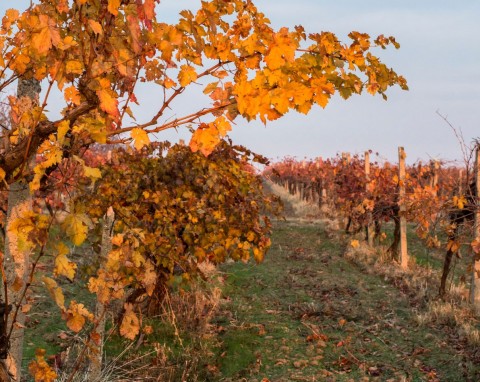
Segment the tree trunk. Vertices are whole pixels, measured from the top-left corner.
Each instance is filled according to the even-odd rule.
[[[373,214],[370,209],[367,213],[367,219],[365,232],[366,236],[366,240],[369,246],[373,246],[374,240]],[[364,159],[365,183],[365,194],[368,198],[369,192],[369,186],[371,181],[370,176],[370,152],[366,150]]]
[[[475,185],[474,194],[475,198],[474,209],[474,240],[480,240],[480,210],[479,205],[480,183],[480,145],[477,145],[476,150],[474,174],[475,174]],[[480,314],[480,254],[474,254],[473,258],[473,262],[470,295],[470,300],[476,313]]]
[[[32,209],[32,200],[28,183],[19,181],[10,185],[8,200],[8,206],[6,224],[4,266],[8,290],[2,292],[2,306],[11,305],[6,324],[7,333],[12,329],[9,344],[5,344],[9,349],[6,360],[3,359],[9,372],[17,382],[21,380],[21,369],[23,353],[25,315],[20,306],[24,303],[21,299],[28,277],[30,253],[24,251],[19,247],[16,234],[8,229],[14,220]],[[38,104],[39,94],[41,89],[38,81],[34,79],[21,79],[18,84],[17,97],[19,101],[19,111],[20,115]],[[18,312],[14,323],[14,314],[18,309]],[[26,167],[31,158],[27,157]]]
[[[97,322],[96,331],[98,333],[100,340],[98,345],[94,351],[91,361],[92,361],[89,379],[91,381],[101,381],[101,375],[103,360],[103,349],[105,333],[106,315],[106,311],[107,307],[97,299],[95,317]],[[102,264],[106,261],[108,255],[112,248],[111,233],[114,222],[114,210],[110,207],[105,215],[102,230],[102,239],[100,257]]]
[[[6,232],[4,265],[8,287],[6,299],[4,293],[3,297],[6,304],[11,306],[10,313],[6,325],[7,335],[13,324],[13,330],[10,337],[9,348],[6,363],[8,371],[16,381],[20,381],[21,375],[21,368],[23,352],[23,346],[25,315],[20,308],[14,323],[13,316],[18,306],[22,305],[24,301],[21,301],[22,293],[26,285],[28,273],[30,253],[21,250],[18,245],[16,233],[10,231],[9,228],[12,223],[32,208],[32,202],[28,184],[12,183],[10,187],[8,199],[7,228]]]
[[[409,260],[407,245],[407,230],[406,211],[406,207],[404,199],[405,198],[406,190],[405,184],[406,178],[405,161],[406,155],[403,147],[398,147],[399,159],[399,202],[400,246],[399,262],[402,269],[407,269]]]
[[[388,250],[388,251],[392,256],[393,259],[397,260],[399,259],[399,255],[400,233],[400,219],[396,212],[396,214],[393,217],[394,224],[394,228],[393,241],[391,245]]]

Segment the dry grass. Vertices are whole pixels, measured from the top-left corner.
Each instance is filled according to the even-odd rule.
[[[361,241],[356,249],[349,244],[344,255],[363,269],[366,273],[379,275],[409,296],[412,306],[417,310],[416,319],[418,324],[424,326],[434,324],[449,327],[456,330],[460,338],[464,339],[470,346],[475,347],[480,344],[480,337],[479,322],[467,300],[468,290],[465,284],[452,284],[447,300],[442,300],[438,298],[440,271],[419,266],[412,261],[408,270],[403,270],[393,264],[386,252],[385,248],[372,248]]]
[[[213,265],[204,263],[201,270],[203,274],[209,281],[192,281],[187,290],[183,289],[168,292],[162,306],[162,313],[157,317],[145,320],[153,327],[154,332],[148,335],[143,333],[133,342],[126,342],[118,338],[111,338],[106,340],[120,341],[125,347],[121,352],[107,362],[103,368],[101,377],[96,381],[92,380],[89,376],[88,362],[84,362],[72,382],[115,382],[138,381],[175,382],[182,381],[205,381],[208,375],[216,374],[215,366],[210,369],[208,362],[214,358],[212,351],[218,344],[215,328],[211,322],[218,308],[221,298],[220,280]],[[69,377],[77,358],[83,347],[82,341],[77,341],[68,351],[63,369],[59,376],[58,381],[62,382],[67,381]]]
[[[344,256],[363,269],[366,273],[379,275],[409,296],[413,308],[418,311],[416,319],[419,325],[427,325],[433,323],[455,328],[460,337],[473,347],[480,345],[480,338],[479,321],[468,303],[468,290],[465,284],[451,284],[448,297],[445,301],[438,299],[438,294],[440,275],[440,271],[416,265],[413,258],[408,269],[404,270],[392,263],[391,257],[383,246],[373,248],[360,240],[356,248],[348,244]],[[293,207],[293,216],[301,221],[311,220],[314,215],[316,221],[322,224],[330,237],[340,236],[342,227],[341,218],[335,215],[335,211],[325,207],[321,210],[316,206],[300,200],[298,196],[289,194],[284,188],[275,184],[270,184],[271,190]]]

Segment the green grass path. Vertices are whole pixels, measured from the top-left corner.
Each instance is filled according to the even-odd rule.
[[[275,222],[272,248],[263,264],[227,264],[222,269],[226,277],[225,295],[229,298],[217,319],[223,344],[218,361],[223,381],[285,381],[480,381],[480,366],[472,364],[446,333],[438,328],[418,325],[415,320],[415,313],[405,295],[379,277],[367,274],[343,257],[345,245],[327,233],[321,223],[299,221]]]

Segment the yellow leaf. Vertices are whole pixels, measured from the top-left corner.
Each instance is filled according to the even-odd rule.
[[[144,146],[149,145],[150,141],[148,135],[143,129],[139,128],[134,128],[131,132],[131,137],[134,141],[134,147],[138,150],[139,150]]]
[[[197,74],[195,70],[192,66],[186,65],[182,65],[180,71],[178,75],[178,79],[181,86],[184,87],[188,85],[197,79]]]
[[[56,276],[61,275],[66,276],[71,282],[74,278],[77,265],[73,262],[69,261],[66,255],[70,252],[68,248],[64,243],[59,243],[57,246],[58,255],[55,259],[55,264],[54,273]]]
[[[115,16],[119,15],[118,14],[118,9],[120,6],[120,0],[108,0],[108,11]]]
[[[83,168],[85,176],[90,178],[94,180],[99,179],[103,176],[102,175],[100,169],[92,167],[84,166]]]
[[[43,277],[42,280],[46,286],[51,296],[57,305],[58,306],[63,310],[65,310],[65,300],[62,289],[57,285],[56,281],[48,277]]]
[[[96,34],[103,35],[103,30],[101,24],[94,20],[90,20],[92,19],[88,20],[88,23],[90,27]]]
[[[3,169],[3,168],[0,167],[0,181],[3,181],[5,179],[6,173]]]
[[[226,119],[224,116],[219,116],[214,122],[215,127],[216,127],[218,132],[220,136],[224,137],[230,130],[231,132],[231,125]]]
[[[12,233],[17,239],[17,243],[21,251],[27,251],[31,249],[34,244],[30,237],[30,233],[35,229],[36,225],[35,221],[37,216],[33,211],[26,211],[22,216],[18,217],[11,222],[7,227],[8,232]]]
[[[67,234],[75,245],[81,245],[85,240],[87,236],[88,227],[91,223],[89,218],[85,214],[81,214],[71,213],[65,219],[62,226]]]
[[[352,240],[351,243],[350,243],[353,248],[358,248],[360,244],[358,240]]]
[[[453,202],[454,206],[460,209],[462,209],[464,208],[467,201],[463,195],[459,197],[455,196],[453,198]]]
[[[65,70],[67,74],[82,74],[83,70],[84,70],[83,65],[79,60],[68,60],[66,64]]]
[[[133,310],[133,305],[128,303],[124,304],[125,311],[122,322],[120,328],[120,334],[126,338],[132,340],[134,340],[140,330],[140,321],[139,319]]]
[[[66,120],[63,121],[58,124],[57,136],[57,140],[59,143],[59,144],[63,145],[65,137],[70,128],[70,121]]]

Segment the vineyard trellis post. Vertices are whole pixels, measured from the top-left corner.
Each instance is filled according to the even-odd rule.
[[[368,245],[373,246],[374,232],[374,231],[372,223],[372,212],[370,209],[367,213],[367,217],[366,236]],[[364,159],[365,171],[365,177],[366,181],[365,190],[367,196],[369,192],[369,186],[371,181],[370,176],[370,152],[366,150]]]
[[[399,163],[399,208],[400,230],[400,255],[399,259],[400,265],[402,269],[406,269],[408,266],[407,235],[406,208],[405,202],[406,188],[405,189],[406,176],[405,161],[406,155],[403,147],[398,147]]]
[[[480,181],[480,144],[477,143],[475,151],[475,163],[474,172],[475,186],[474,201],[475,199],[474,208],[474,240],[480,240],[480,212],[479,203]],[[480,313],[480,255],[474,253],[472,271],[472,277],[470,295],[470,302],[472,303],[474,310],[478,313]]]
[[[434,195],[437,196],[438,192],[438,185],[439,173],[440,165],[438,160],[434,160],[431,164],[432,168],[432,175],[431,186],[434,191]]]

